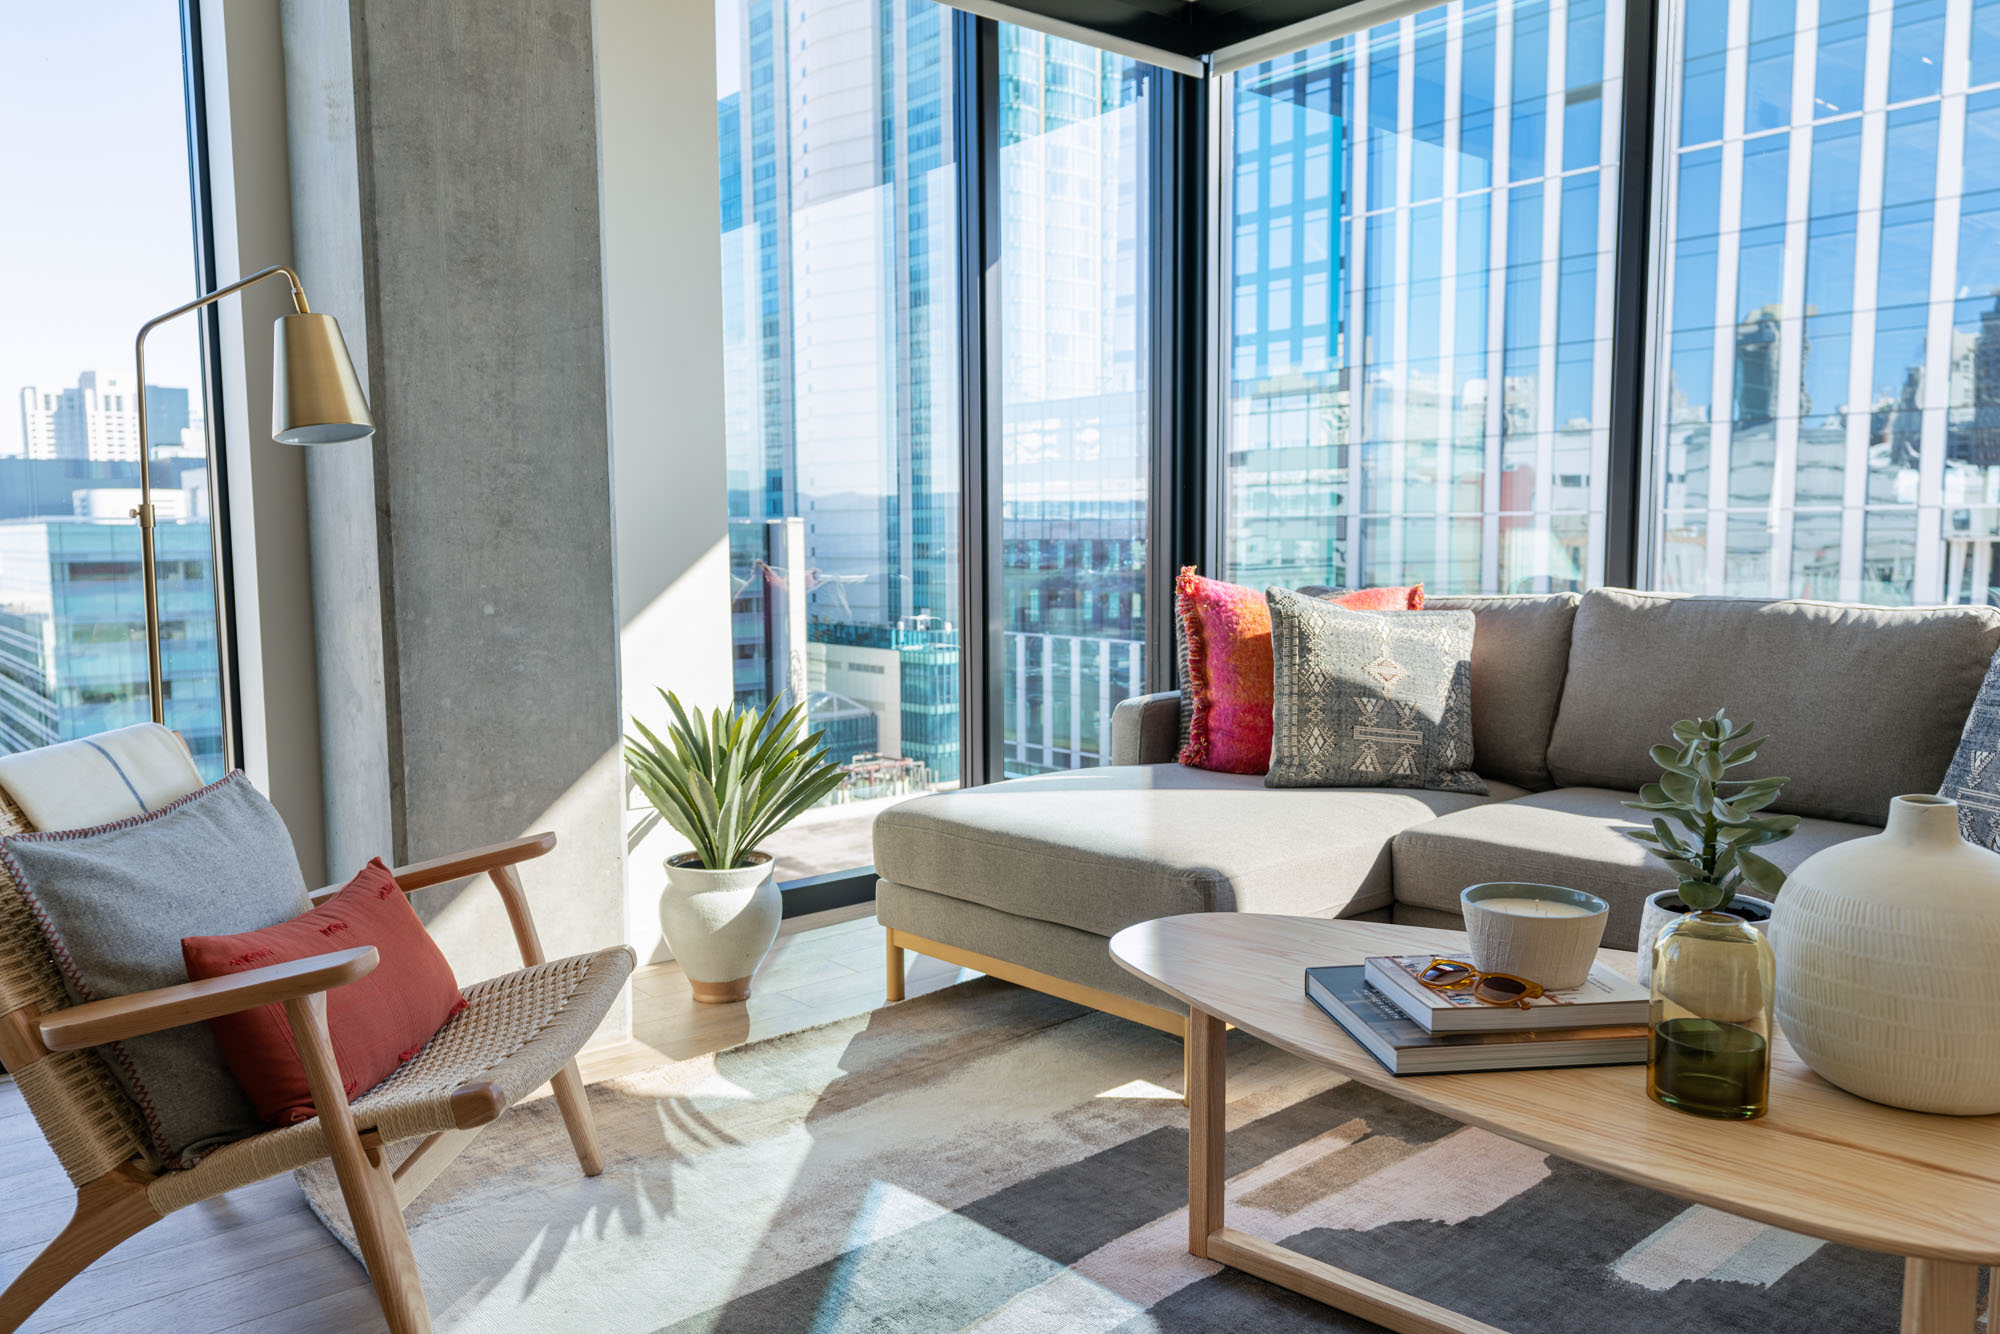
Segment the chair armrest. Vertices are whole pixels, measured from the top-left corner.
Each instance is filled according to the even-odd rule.
[[[240,973],[94,1001],[57,1011],[36,1020],[40,1039],[48,1051],[69,1051],[126,1039],[275,1003],[299,999],[360,979],[376,967],[380,959],[374,946],[364,946],[248,970]]]
[[[1167,763],[1174,761],[1178,753],[1181,698],[1177,692],[1161,692],[1127,698],[1114,707],[1111,723],[1111,763],[1115,765],[1133,765]]]
[[[556,835],[552,832],[544,832],[470,851],[395,868],[392,873],[405,893],[461,879],[544,855],[556,846]],[[331,897],[344,886],[335,885],[313,891],[309,898],[316,905]]]

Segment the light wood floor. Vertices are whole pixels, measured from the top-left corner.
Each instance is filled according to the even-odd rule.
[[[275,1334],[345,1334],[383,1329],[364,1271],[309,1212],[289,1175],[176,1213],[116,1249],[55,1297],[25,1330],[133,1334],[209,1334],[226,1330]],[[697,1006],[675,962],[642,968],[634,976],[635,1040],[586,1052],[581,1063],[586,1080],[601,1079],[866,1012],[884,1003],[884,939],[870,909],[863,907],[789,921],[743,1005]],[[0,1154],[4,1154],[7,1188],[0,1199],[0,1279],[11,1279],[67,1221],[74,1193],[10,1079],[0,1082]],[[914,996],[976,974],[921,957],[912,962],[907,994]]]

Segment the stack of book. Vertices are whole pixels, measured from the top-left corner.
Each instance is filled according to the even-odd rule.
[[[1371,956],[1361,965],[1308,968],[1305,981],[1307,997],[1396,1075],[1636,1063],[1647,1060],[1649,992],[1598,963],[1581,989],[1551,993],[1527,1002],[1526,1008],[1490,1006],[1476,999],[1467,988],[1443,992],[1425,986],[1417,977],[1437,956]]]

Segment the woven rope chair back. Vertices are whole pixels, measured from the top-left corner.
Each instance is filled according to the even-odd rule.
[[[74,1184],[81,1185],[132,1159],[150,1160],[137,1109],[94,1050],[52,1053],[13,1073],[33,1116]],[[4,866],[0,862],[0,1016],[30,1007],[47,1014],[69,1004],[58,969],[38,926]],[[0,835],[31,832],[31,826],[14,802],[0,790]]]

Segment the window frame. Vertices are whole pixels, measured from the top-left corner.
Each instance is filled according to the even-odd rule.
[[[210,531],[222,728],[222,760],[227,771],[244,765],[242,698],[234,572],[236,550],[230,525],[231,492],[227,461],[221,309],[213,303],[194,314],[199,326],[200,390],[204,394],[210,480]],[[183,84],[195,273],[199,291],[210,292],[222,285],[216,262],[210,138],[207,119],[208,95],[203,42],[203,0],[180,0]]]

